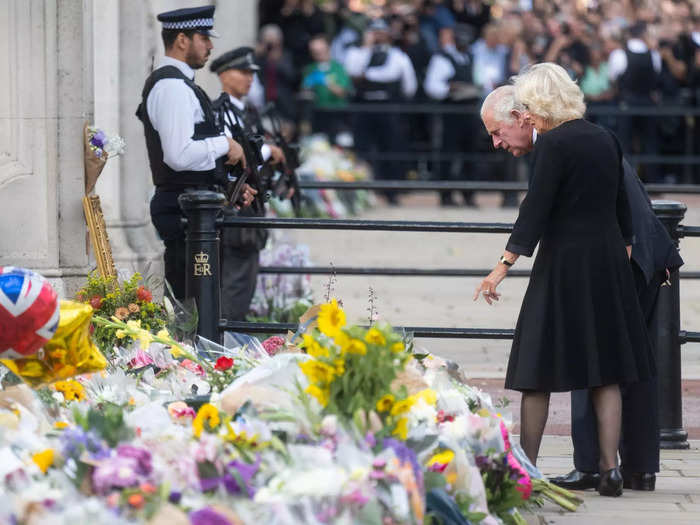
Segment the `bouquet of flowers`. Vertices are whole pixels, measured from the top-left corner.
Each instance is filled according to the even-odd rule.
[[[120,283],[118,279],[110,277],[104,278],[95,271],[88,275],[87,284],[77,293],[77,300],[85,303],[89,303],[95,311],[95,315],[109,319],[113,317],[124,322],[138,322],[142,328],[157,332],[166,327],[168,316],[164,306],[153,301],[153,296],[150,288],[142,284],[143,280],[141,275],[137,273]],[[133,339],[123,331],[110,326],[92,324],[94,328],[92,337],[102,352],[109,356],[114,353],[115,346],[128,346]]]
[[[123,153],[125,145],[124,141],[121,137],[117,136],[108,137],[103,131],[97,128],[88,126],[85,122],[84,129],[84,151],[85,173],[85,191],[86,195],[90,194],[94,189],[96,182],[104,167],[108,158],[117,156]]]

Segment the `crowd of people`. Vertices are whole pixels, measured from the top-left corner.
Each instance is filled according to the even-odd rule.
[[[584,92],[589,118],[616,131],[627,154],[662,155],[700,154],[700,133],[695,132],[695,120],[678,115],[663,117],[663,106],[700,106],[700,3],[687,0],[259,0],[260,31],[255,54],[261,66],[257,99],[276,103],[283,115],[303,132],[318,131],[346,139],[354,135],[354,147],[372,161],[377,178],[403,178],[416,165],[400,155],[377,157],[376,153],[418,151],[437,147],[443,152],[488,152],[491,145],[476,114],[445,115],[439,118],[403,112],[342,113],[342,107],[349,103],[467,104],[476,107],[493,88],[505,84],[529,64],[552,61],[563,66]],[[504,155],[501,162],[461,162],[445,156],[427,169],[434,179],[506,180],[526,177],[521,167]],[[645,182],[700,182],[700,166],[659,164],[646,160],[637,166]],[[621,115],[615,110],[624,107],[658,108],[658,116]],[[453,204],[451,193],[443,193],[442,204]],[[464,193],[465,204],[472,204],[472,194]],[[517,203],[507,194],[503,204]]]

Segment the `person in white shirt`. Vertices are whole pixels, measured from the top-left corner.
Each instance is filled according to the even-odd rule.
[[[267,238],[266,230],[258,228],[224,228],[221,234],[221,310],[223,318],[233,321],[244,321],[255,291],[259,266],[259,251],[264,248]],[[210,70],[218,75],[223,93],[213,104],[216,115],[222,122],[226,136],[238,136],[239,133],[262,134],[263,130],[256,110],[245,100],[250,90],[255,76],[259,68],[254,59],[254,50],[249,47],[239,47],[220,56],[211,63]],[[274,144],[263,144],[258,155],[262,161],[271,165],[284,164],[286,160],[282,149]],[[243,216],[257,216],[264,215],[264,208],[257,212],[251,207],[246,208],[237,213],[227,207],[223,212]],[[231,129],[236,126],[241,129]]]
[[[617,87],[619,101],[630,106],[656,106],[654,96],[658,87],[659,78],[662,68],[662,58],[658,51],[650,48],[645,40],[646,34],[646,25],[641,22],[632,26],[628,31],[629,37],[623,48],[613,50],[610,54],[608,62],[608,71],[610,79]],[[618,121],[618,135],[626,154],[638,151],[647,155],[659,154],[659,135],[657,125],[657,119],[651,116],[621,116]],[[661,172],[658,165],[650,164],[644,167],[643,177],[645,181],[654,183],[661,182]],[[638,142],[638,148],[634,147]]]
[[[353,80],[356,90],[355,101],[363,104],[390,103],[399,103],[413,97],[417,88],[417,81],[413,66],[408,56],[401,50],[391,45],[391,38],[387,23],[380,18],[370,24],[365,32],[363,46],[348,49],[344,65],[348,74]],[[360,155],[367,154],[376,179],[399,179],[403,177],[404,164],[398,161],[377,160],[377,153],[401,151],[403,143],[401,123],[398,113],[387,113],[370,112],[356,114],[354,124],[354,137],[356,149]],[[398,204],[396,191],[387,191],[383,193],[390,204]]]
[[[157,15],[163,27],[162,36],[165,48],[165,57],[145,82],[141,102],[136,114],[143,123],[151,171],[156,191],[151,201],[151,215],[153,223],[165,245],[164,259],[165,277],[177,299],[183,299],[185,295],[185,273],[187,262],[184,232],[178,198],[187,188],[217,188],[217,162],[233,164],[244,161],[241,145],[217,131],[214,121],[211,102],[205,92],[194,83],[194,70],[204,66],[213,47],[210,37],[217,36],[213,29],[214,5],[176,10]],[[248,187],[243,193],[243,205],[252,203],[255,191]]]

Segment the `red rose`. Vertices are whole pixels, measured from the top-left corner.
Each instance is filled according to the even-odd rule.
[[[96,295],[91,298],[89,302],[93,309],[98,310],[100,309],[104,300],[103,298],[97,295]]]
[[[151,291],[147,288],[143,286],[139,286],[137,290],[137,296],[140,301],[148,303],[152,301],[152,295]]]
[[[230,369],[234,363],[234,359],[224,356],[220,356],[216,361],[214,369],[224,371]]]

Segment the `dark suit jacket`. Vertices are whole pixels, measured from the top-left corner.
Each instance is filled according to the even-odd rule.
[[[674,243],[666,229],[656,216],[652,208],[650,199],[639,177],[627,160],[623,158],[624,182],[632,218],[632,224],[635,237],[631,257],[644,274],[648,284],[656,272],[663,271],[667,268],[671,270],[679,268],[684,263]]]

